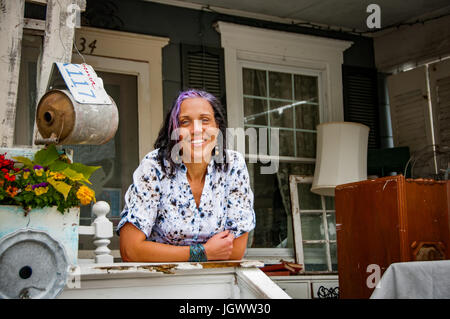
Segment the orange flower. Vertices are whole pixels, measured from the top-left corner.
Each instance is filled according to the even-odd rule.
[[[63,174],[58,172],[52,172],[48,171],[50,176],[54,178],[56,180],[62,180],[66,178],[66,175]]]
[[[93,190],[85,186],[81,186],[77,192],[76,195],[77,197],[80,201],[82,205],[89,205],[93,200],[95,203],[95,194]]]
[[[0,181],[0,187],[3,187],[4,183],[4,181],[2,178]]]
[[[9,196],[14,197],[16,196],[19,190],[17,187],[8,186],[7,190],[6,191],[6,192]]]

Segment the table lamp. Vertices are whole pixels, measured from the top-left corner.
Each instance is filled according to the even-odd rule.
[[[317,194],[327,196],[335,196],[335,186],[343,184],[360,181],[367,179],[367,160],[369,127],[362,124],[350,122],[329,122],[317,125],[317,147],[315,171],[311,191]]]

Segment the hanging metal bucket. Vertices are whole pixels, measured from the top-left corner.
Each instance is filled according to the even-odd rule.
[[[112,104],[82,104],[75,101],[68,90],[51,90],[44,95],[40,100],[37,108],[36,117],[36,121],[39,132],[44,139],[48,139],[55,138],[56,144],[82,144],[97,145],[104,144],[114,137],[118,127],[119,117],[117,106],[110,96]]]

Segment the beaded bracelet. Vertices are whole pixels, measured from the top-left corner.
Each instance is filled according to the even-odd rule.
[[[208,260],[206,254],[205,250],[202,244],[196,244],[190,246],[190,256],[189,261],[192,262],[205,262]]]

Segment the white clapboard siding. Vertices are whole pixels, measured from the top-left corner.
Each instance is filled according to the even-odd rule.
[[[433,115],[435,130],[436,145],[445,146],[450,146],[450,59],[449,59],[429,65],[429,70],[430,90],[431,94]]]
[[[394,143],[396,147],[405,146],[409,146],[411,154],[421,151],[426,147],[433,144],[429,108],[426,78],[426,67],[424,66],[408,71],[399,73],[388,77],[388,86],[390,107],[392,123]]]

